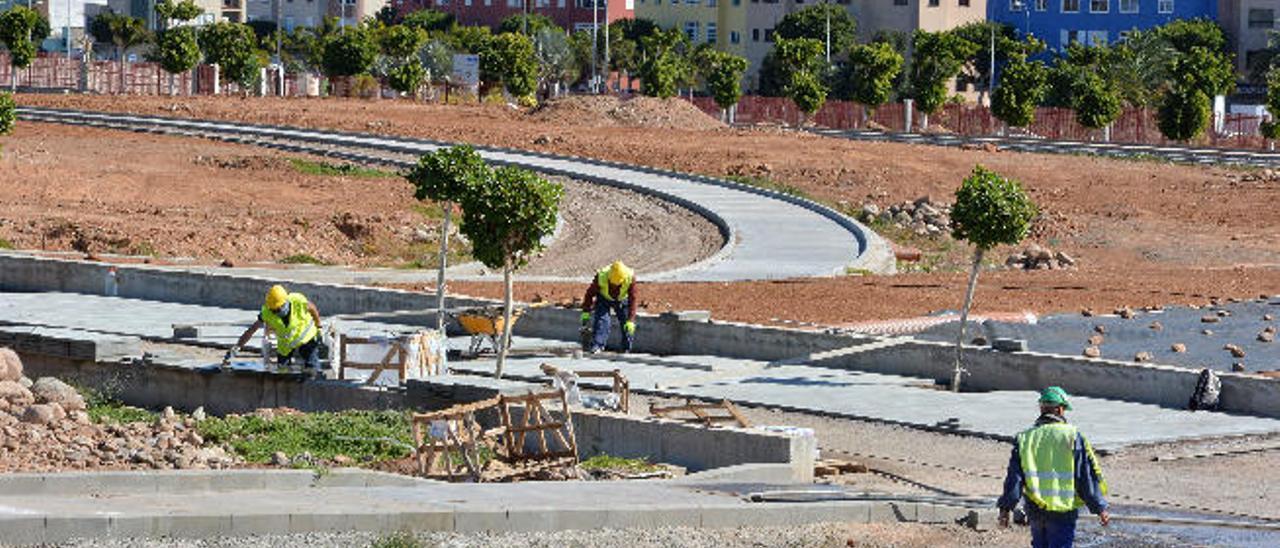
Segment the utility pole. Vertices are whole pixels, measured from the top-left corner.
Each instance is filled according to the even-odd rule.
[[[830,17],[830,4],[824,1],[825,27],[825,56],[827,65],[829,66],[831,62],[831,40]]]
[[[71,14],[71,0],[67,0],[66,5],[67,11],[65,15],[64,37],[66,49],[66,57],[69,61],[71,58],[71,50],[72,46],[71,37],[71,23],[72,19]]]
[[[598,6],[599,0],[591,0],[592,4],[593,25],[592,26],[592,43],[591,66],[591,84],[593,92],[599,93],[598,82],[598,75],[597,58],[599,50],[598,41]]]
[[[990,58],[987,93],[988,106],[992,105],[991,104],[994,85],[994,76],[996,68],[995,61],[995,25],[991,23]]]
[[[604,54],[603,67],[605,76],[604,81],[607,92],[609,75],[611,74],[610,67],[610,41],[609,8],[609,0],[605,0],[604,18],[605,22],[604,31]]]

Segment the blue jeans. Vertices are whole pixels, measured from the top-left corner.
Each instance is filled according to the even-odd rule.
[[[630,352],[632,348],[632,337],[623,326],[628,319],[629,299],[618,301],[611,301],[603,298],[597,297],[595,301],[593,315],[593,334],[592,349],[604,349],[609,338],[611,327],[610,310],[613,311],[621,328],[622,348],[623,352]]]
[[[1078,515],[1078,511],[1062,512],[1047,512],[1029,503],[1027,510],[1028,521],[1031,533],[1031,547],[1036,548],[1069,548],[1073,546]]]
[[[313,370],[320,370],[321,338],[318,334],[311,340],[295,349],[288,355],[277,355],[278,364],[283,367],[291,364],[292,360],[297,356],[305,368]]]

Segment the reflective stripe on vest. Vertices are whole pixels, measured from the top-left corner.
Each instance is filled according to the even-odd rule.
[[[1084,503],[1076,495],[1074,480],[1075,475],[1074,448],[1078,430],[1074,426],[1064,423],[1052,423],[1039,426],[1020,433],[1017,437],[1018,448],[1024,475],[1023,490],[1027,499],[1043,510],[1054,512],[1068,512],[1078,508]]]
[[[261,310],[261,317],[266,325],[274,332],[277,338],[276,349],[278,354],[282,356],[289,356],[294,349],[313,340],[318,332],[314,324],[314,320],[307,308],[307,300],[299,294],[292,293],[286,298],[290,305],[289,316],[290,320],[287,328],[284,323],[275,313],[264,304]]]
[[[599,271],[597,275],[597,283],[600,296],[608,300],[615,301],[623,301],[627,299],[629,295],[629,289],[633,281],[632,277],[627,277],[619,287],[619,295],[615,298],[609,296],[609,269],[606,268]]]

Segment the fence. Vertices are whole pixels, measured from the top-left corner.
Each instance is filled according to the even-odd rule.
[[[813,125],[831,129],[872,129],[898,132],[906,131],[906,104],[896,103],[883,105],[870,112],[862,105],[847,101],[828,101],[811,119]],[[938,113],[928,116],[928,127],[921,127],[922,119],[919,112],[914,113],[912,130],[968,136],[994,136],[1006,131],[1003,123],[993,115],[988,107],[969,104],[946,104]],[[1103,130],[1084,127],[1076,121],[1074,110],[1042,107],[1037,109],[1035,121],[1027,127],[1007,129],[1007,135],[1049,139],[1100,142],[1109,140]],[[1268,145],[1259,128],[1265,117],[1243,114],[1227,114],[1219,120],[1217,115],[1211,120],[1210,129],[1192,144],[1200,146],[1222,148],[1265,149]],[[775,124],[800,125],[806,118],[790,99],[777,97],[744,96],[737,108],[735,121],[744,124]],[[1181,144],[1165,139],[1159,130],[1156,112],[1152,109],[1125,109],[1111,127],[1109,141],[1163,146]],[[719,108],[710,97],[693,97],[690,101],[708,114],[719,116]]]

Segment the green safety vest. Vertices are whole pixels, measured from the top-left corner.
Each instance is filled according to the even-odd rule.
[[[1051,512],[1069,512],[1084,505],[1084,501],[1077,496],[1074,482],[1075,474],[1074,450],[1079,431],[1075,426],[1065,423],[1049,423],[1018,433],[1017,444],[1024,476],[1023,491],[1027,499],[1042,509]],[[1102,494],[1107,495],[1107,487],[1097,463],[1097,457],[1086,440],[1084,444],[1091,465],[1098,478]]]
[[[264,303],[260,315],[265,324],[275,333],[277,338],[276,349],[281,356],[289,356],[293,350],[309,342],[317,336],[318,332],[307,306],[308,301],[301,293],[289,293],[286,300],[290,305],[288,326],[270,309]]]
[[[606,268],[599,271],[597,275],[597,282],[600,295],[607,300],[622,301],[628,299],[629,289],[633,282],[633,277],[627,277],[619,287],[619,294],[615,297],[609,297],[609,269]]]

